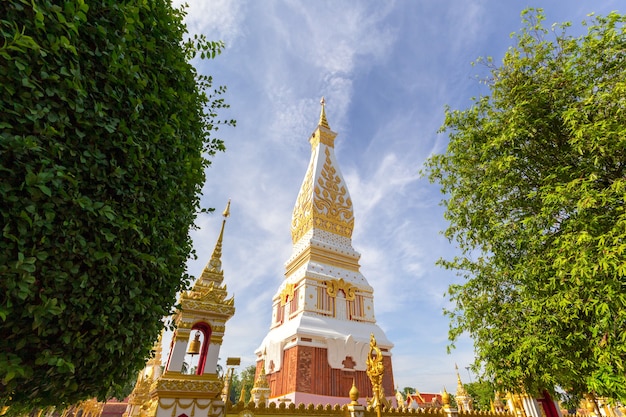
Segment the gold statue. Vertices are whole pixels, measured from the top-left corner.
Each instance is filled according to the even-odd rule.
[[[366,372],[371,381],[372,385],[373,396],[371,400],[368,400],[368,405],[376,408],[378,417],[381,415],[381,408],[384,406],[389,408],[390,404],[384,394],[383,381],[384,369],[382,352],[378,347],[374,334],[372,332],[370,340],[370,345],[366,363],[367,367]]]

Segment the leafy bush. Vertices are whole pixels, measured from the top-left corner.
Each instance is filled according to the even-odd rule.
[[[223,44],[196,37],[185,41],[184,12],[173,9],[169,0],[39,1],[6,0],[0,3],[0,203],[2,235],[0,246],[0,405],[11,405],[11,414],[36,407],[69,404],[88,397],[118,396],[141,369],[163,325],[162,318],[171,312],[176,294],[189,282],[185,264],[193,249],[188,232],[199,209],[199,197],[209,157],[224,148],[221,140],[208,136],[220,124],[234,125],[234,121],[216,121],[218,109],[228,107],[220,97],[225,87],[211,90],[212,78],[198,75],[189,61],[197,54],[211,58],[220,52]]]
[[[441,264],[456,270],[467,279],[463,284],[450,286],[449,294],[454,306],[448,313],[451,318],[450,336],[453,341],[466,331],[473,339],[477,358],[475,366],[497,389],[542,394],[545,389],[555,394],[564,389],[576,403],[586,393],[626,401],[626,229],[626,53],[626,16],[614,13],[585,20],[586,34],[576,37],[567,34],[569,23],[544,28],[541,9],[523,12],[525,27],[514,36],[515,43],[498,66],[487,61],[491,71],[488,83],[490,95],[477,98],[467,110],[447,110],[443,128],[450,140],[445,154],[435,155],[427,163],[431,180],[438,182],[446,196],[447,237],[457,242],[462,254]]]

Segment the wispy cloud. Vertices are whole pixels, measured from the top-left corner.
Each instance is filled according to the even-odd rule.
[[[231,46],[242,34],[241,18],[243,17],[243,3],[238,0],[184,1],[186,0],[173,0],[174,7],[183,8],[187,13],[186,22],[188,29],[191,34],[205,34],[209,40],[222,40]]]

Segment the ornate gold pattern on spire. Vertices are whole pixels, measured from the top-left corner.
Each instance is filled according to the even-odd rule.
[[[352,203],[347,191],[346,187],[342,185],[342,179],[337,173],[330,158],[330,152],[327,147],[325,150],[325,160],[322,171],[314,190],[316,198],[314,202],[317,213],[323,215],[327,222],[318,225],[329,231],[349,237],[351,237],[352,231],[354,224],[354,217],[352,207]]]
[[[312,202],[313,196],[313,182],[314,160],[312,157],[305,178],[296,201],[292,217],[291,231],[292,235],[292,242],[295,244],[306,232],[312,228],[313,222],[312,210],[313,206]]]
[[[352,203],[347,190],[340,175],[338,175],[337,170],[333,165],[329,148],[325,148],[325,158],[322,170],[313,187],[313,175],[314,165],[312,160],[310,164],[297,200],[292,219],[292,240],[295,244],[305,233],[313,227],[346,237],[351,238],[354,226],[354,217]]]

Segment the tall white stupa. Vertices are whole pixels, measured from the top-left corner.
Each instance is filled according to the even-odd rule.
[[[319,124],[311,136],[311,158],[294,207],[291,226],[293,251],[286,264],[285,278],[273,298],[272,320],[269,332],[257,350],[257,377],[265,371],[270,390],[270,400],[291,401],[295,403],[340,404],[349,402],[348,393],[354,382],[363,397],[372,397],[371,385],[365,371],[370,338],[373,333],[384,356],[385,373],[383,387],[386,394],[393,397],[394,387],[391,357],[392,344],[375,321],[373,289],[359,270],[359,253],[353,248],[351,239],[355,220],[350,196],[334,153],[334,141],[337,134],[331,130],[326,118],[323,98]]]

